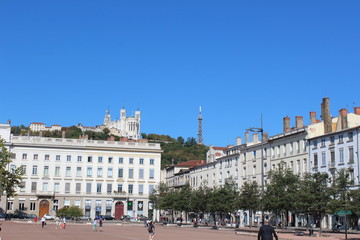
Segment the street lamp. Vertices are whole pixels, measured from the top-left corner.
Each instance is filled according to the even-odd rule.
[[[247,131],[259,133],[260,131],[261,137],[260,135],[261,139],[261,195],[263,198],[264,194],[264,165],[263,150],[263,146],[264,144],[263,139],[263,135],[262,120],[261,123],[261,128],[251,127],[253,128],[246,129]],[[262,207],[262,224],[266,223],[264,221],[264,211]]]

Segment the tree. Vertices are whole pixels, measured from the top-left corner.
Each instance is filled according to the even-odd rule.
[[[192,191],[191,198],[191,208],[193,212],[198,214],[205,215],[205,213],[207,209],[207,205],[209,201],[210,195],[210,191],[212,190],[206,186],[200,186],[200,187]]]
[[[177,197],[175,198],[176,200],[174,206],[174,210],[179,211],[185,212],[186,219],[187,221],[187,214],[191,211],[192,211],[191,201],[192,195],[192,191],[189,183],[187,183],[179,190],[181,191],[176,192]]]
[[[75,219],[83,215],[83,209],[77,206],[72,206],[68,207],[64,207],[60,209],[57,210],[56,213],[57,216],[63,218],[73,218]]]
[[[243,185],[240,190],[239,197],[237,201],[237,205],[239,209],[248,210],[249,210],[250,216],[250,227],[252,224],[252,213],[257,210],[261,209],[260,205],[261,195],[260,187],[256,181],[248,182],[247,180]]]
[[[295,205],[299,182],[299,177],[293,173],[291,169],[285,168],[284,164],[283,162],[278,165],[278,169],[269,172],[269,176],[268,178],[270,183],[266,185],[266,189],[264,192],[263,204],[264,210],[269,211],[281,216],[282,222],[287,226],[287,215],[289,211],[293,211],[297,208]]]
[[[325,214],[329,209],[329,204],[331,200],[331,192],[328,186],[330,181],[329,177],[327,173],[322,173],[316,172],[312,174],[307,173],[301,181],[300,179],[299,190],[296,199],[296,211],[299,213],[311,214],[315,218],[319,217],[320,221],[320,237],[322,234],[322,219]]]
[[[12,161],[11,160],[11,154],[5,146],[5,144],[4,140],[0,139],[0,194],[2,195],[5,193],[7,199],[16,195],[16,190],[20,185],[21,187],[22,173],[22,169],[21,167],[12,169],[9,169],[9,165]],[[7,212],[7,201],[6,199],[5,208],[5,212]]]

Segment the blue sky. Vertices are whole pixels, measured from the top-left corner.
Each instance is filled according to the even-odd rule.
[[[35,121],[66,126],[82,123],[88,127],[102,123],[105,110],[109,107],[114,118],[118,118],[120,109],[124,106],[130,114],[138,108],[142,111],[142,132],[164,134],[174,137],[197,137],[197,121],[199,105],[203,110],[203,137],[206,145],[224,146],[235,143],[235,138],[243,135],[246,128],[260,126],[260,117],[262,113],[264,130],[273,135],[282,132],[282,117],[289,116],[293,127],[297,115],[304,116],[305,125],[309,123],[309,111],[315,111],[320,119],[320,105],[323,97],[330,97],[331,113],[336,117],[340,108],[346,108],[353,113],[353,106],[360,106],[360,1],[355,0],[345,1],[231,1],[193,0],[171,1],[72,0],[56,1],[2,0],[0,4],[0,59],[1,101],[0,122],[4,123],[10,118],[13,125],[27,125]]]

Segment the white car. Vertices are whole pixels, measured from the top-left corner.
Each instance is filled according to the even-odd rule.
[[[47,214],[44,215],[44,216],[46,220],[53,220],[56,218],[54,216]]]

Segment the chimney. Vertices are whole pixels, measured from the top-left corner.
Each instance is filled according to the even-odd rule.
[[[360,107],[354,107],[354,112],[356,115],[360,115]]]
[[[245,133],[245,142],[246,144],[249,143],[249,133],[247,130]]]
[[[321,105],[321,118],[324,123],[324,134],[331,133],[332,131],[332,124],[330,112],[330,102],[329,98],[325,97],[324,99],[323,97],[323,101]]]
[[[348,121],[347,116],[348,112],[347,109],[344,108],[339,111],[340,114],[338,120],[339,121],[341,122],[341,130],[346,129],[348,126]]]
[[[253,136],[253,143],[258,143],[259,141],[258,133],[254,133]]]
[[[296,119],[296,129],[301,128],[304,126],[303,123],[303,117],[301,116],[297,116],[295,117]]]
[[[267,132],[263,132],[262,141],[263,142],[269,141],[268,140],[268,133]]]
[[[237,146],[242,144],[242,138],[241,137],[237,137],[236,140],[236,144]]]
[[[288,117],[284,117],[283,120],[283,132],[287,132],[290,131],[290,118]]]
[[[310,124],[315,124],[316,122],[316,112],[312,112],[314,111],[310,112]]]

